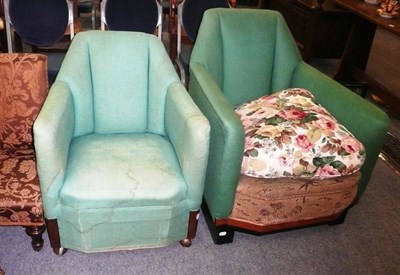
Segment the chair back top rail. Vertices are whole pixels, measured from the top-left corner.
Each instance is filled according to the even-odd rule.
[[[102,0],[100,7],[101,31],[107,28],[111,30],[132,31],[138,31],[153,34],[157,29],[157,35],[161,40],[162,36],[162,5],[156,0],[151,1],[131,0]]]
[[[4,13],[6,24],[6,30],[8,49],[9,53],[13,52],[13,34],[12,29],[26,42],[34,46],[49,46],[53,45],[62,39],[66,32],[67,27],[69,27],[69,34],[71,41],[74,36],[74,27],[73,4],[70,0],[41,0],[39,6],[38,1],[24,0],[4,0]]]

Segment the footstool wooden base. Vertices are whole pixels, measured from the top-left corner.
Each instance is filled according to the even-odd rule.
[[[242,175],[238,185],[233,209],[231,215],[226,218],[213,221],[208,212],[207,206],[204,201],[202,209],[215,243],[218,244],[232,242],[234,230],[258,234],[262,234],[319,224],[337,224],[343,222],[348,209],[356,203],[357,186],[361,176],[360,171],[350,175],[334,178],[322,179],[293,179],[289,178],[269,179],[254,178]]]

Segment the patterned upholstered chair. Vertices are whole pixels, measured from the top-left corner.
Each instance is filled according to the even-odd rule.
[[[40,189],[36,169],[35,157],[32,138],[32,125],[37,116],[46,97],[48,88],[47,79],[47,59],[45,55],[31,54],[0,54],[0,225],[17,226],[26,226],[26,233],[32,237],[32,245],[35,250],[40,250],[43,245],[42,235],[45,229],[43,215]]]
[[[87,31],[76,35],[65,58],[59,74],[34,125],[35,145],[44,211],[51,245],[55,254],[62,254],[68,248],[85,252],[107,251],[164,246],[180,240],[183,246],[189,246],[196,233],[197,218],[201,203],[209,143],[209,124],[196,106],[179,80],[163,44],[156,36],[138,32],[108,31]]]
[[[347,211],[364,192],[386,135],[389,119],[383,111],[304,62],[282,16],[276,11],[249,9],[216,9],[205,12],[191,57],[189,92],[211,123],[210,154],[204,192],[204,207],[209,227],[216,243],[232,242],[234,230],[238,229],[261,233],[321,223],[341,223]]]

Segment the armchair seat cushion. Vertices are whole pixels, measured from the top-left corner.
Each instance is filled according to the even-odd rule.
[[[43,225],[43,218],[41,196],[38,178],[36,172],[35,158],[33,149],[6,149],[0,151],[0,223],[4,225],[23,225],[21,226]]]
[[[186,199],[187,189],[173,148],[170,142],[162,136],[151,134],[111,134],[107,135],[93,134],[79,137],[74,139],[71,144],[69,161],[64,185],[60,192],[61,205],[73,207],[82,211],[89,209],[145,207],[160,207],[177,205]]]
[[[86,252],[105,251],[164,246],[172,242],[185,238],[188,224],[187,187],[180,170],[176,155],[170,142],[162,136],[151,134],[92,134],[79,137],[72,140],[65,181],[60,193],[60,211],[63,215],[57,218],[60,232],[69,237],[62,241],[62,245],[71,248]]]
[[[244,103],[235,108],[236,113],[240,116],[245,132],[245,146],[241,173],[248,176],[262,178],[296,177],[317,178],[326,178],[342,176],[352,174],[360,169],[365,159],[365,150],[362,144],[324,108],[320,105],[309,91],[299,88],[285,90]]]

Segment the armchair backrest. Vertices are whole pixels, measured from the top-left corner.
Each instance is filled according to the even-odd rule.
[[[292,75],[298,64],[302,61],[299,51],[291,34],[282,16],[277,12],[268,10],[246,9],[224,9],[216,8],[205,12],[191,57],[191,63],[199,63],[204,65],[231,104],[235,105],[290,86]]]
[[[116,133],[137,133],[150,132],[165,135],[164,122],[164,106],[165,98],[169,85],[179,79],[161,41],[152,35],[136,32],[110,31],[88,31],[77,34],[70,46],[54,85],[56,90],[58,85],[66,85],[71,92],[74,104],[75,122],[74,136],[95,133],[105,134]]]
[[[0,55],[0,150],[7,149],[33,149],[32,134],[32,126],[40,110],[47,95],[48,88],[47,85],[47,57],[39,54],[30,54],[26,53],[12,54],[5,53]]]

